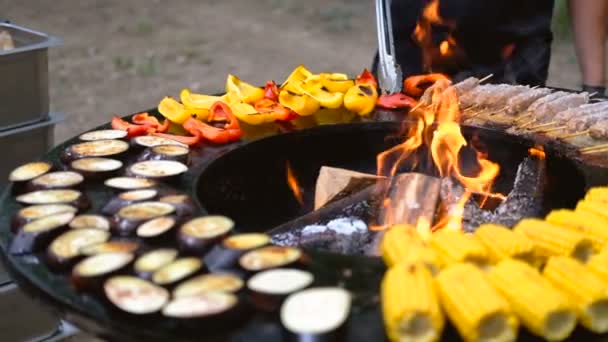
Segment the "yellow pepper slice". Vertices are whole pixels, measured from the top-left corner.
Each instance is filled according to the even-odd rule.
[[[318,111],[320,107],[320,103],[316,100],[310,96],[306,94],[300,94],[294,93],[288,90],[281,90],[279,94],[279,103],[286,107],[290,108],[292,110],[296,113],[301,116],[306,116],[311,115]]]
[[[232,92],[238,96],[240,100],[246,103],[252,104],[256,102],[264,97],[264,90],[261,88],[252,85],[241,80],[237,77],[231,74],[229,74],[226,82],[225,89],[227,93]]]
[[[312,89],[304,92],[310,96],[320,103],[322,107],[333,109],[340,108],[343,103],[343,98],[344,94],[339,92],[334,92],[334,93],[326,91],[322,89]]]
[[[374,109],[378,97],[378,93],[373,85],[365,84],[357,84],[349,89],[344,96],[344,106],[349,110],[356,113],[361,116],[369,115]]]
[[[171,97],[167,96],[162,99],[158,106],[158,111],[166,118],[172,122],[179,124],[183,123],[192,116],[195,116],[199,119],[204,120],[209,115],[209,111],[205,109],[189,109]]]
[[[200,94],[192,93],[187,89],[183,89],[180,93],[180,99],[182,103],[186,108],[191,109],[204,109],[209,110],[214,103],[223,99],[219,96],[215,96]]]
[[[283,83],[281,86],[282,89],[286,84],[305,81],[306,79],[312,75],[312,73],[303,65],[298,65]]]

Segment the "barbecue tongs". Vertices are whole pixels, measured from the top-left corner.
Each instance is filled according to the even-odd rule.
[[[391,18],[391,11],[390,7],[392,0],[375,0],[378,41],[378,54],[379,58],[378,69],[378,80],[380,89],[382,93],[396,93],[401,91],[402,85],[402,75],[400,66],[396,62],[395,50],[393,36],[393,30]]]

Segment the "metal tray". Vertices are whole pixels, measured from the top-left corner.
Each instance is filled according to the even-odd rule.
[[[0,82],[0,131],[8,130],[18,126],[26,125],[48,118],[49,110],[48,48],[56,46],[62,42],[59,38],[12,24],[8,23],[0,23],[0,31],[8,31],[15,44],[15,49],[0,52],[0,75],[2,75],[2,82]]]

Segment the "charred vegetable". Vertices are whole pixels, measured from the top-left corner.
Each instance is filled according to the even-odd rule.
[[[129,144],[121,140],[98,140],[94,141],[89,141],[76,144],[67,148],[62,156],[62,160],[67,163],[77,159],[92,157],[118,157],[125,153],[129,148]]]
[[[272,246],[268,246],[248,252],[239,259],[239,263],[243,269],[255,272],[275,268],[282,267],[298,263],[302,259],[302,254],[301,250],[292,247]]]
[[[47,259],[49,266],[55,269],[65,269],[73,265],[73,264],[81,254],[81,249],[87,246],[102,243],[108,240],[110,236],[109,232],[91,228],[85,228],[81,229],[67,231],[56,238],[50,245],[47,251]]]
[[[192,217],[197,212],[197,208],[193,201],[188,195],[177,194],[175,195],[169,195],[161,197],[159,201],[164,203],[168,203],[174,206],[176,211],[176,216],[181,219],[188,219]]]
[[[86,246],[81,249],[80,253],[84,255],[89,256],[100,254],[111,253],[136,253],[140,246],[137,242],[129,241],[117,240],[115,241],[110,241]]]
[[[144,178],[128,177],[117,177],[113,178],[110,178],[103,183],[108,187],[116,189],[120,191],[127,190],[134,190],[145,189],[154,187],[157,183],[153,180]]]
[[[102,130],[99,130],[87,132],[80,135],[79,139],[83,141],[111,140],[123,139],[127,137],[127,132],[123,130],[113,129],[106,129]]]
[[[199,258],[193,257],[183,257],[185,258],[180,258],[162,267],[153,273],[151,278],[154,283],[160,285],[170,287],[177,284],[179,282],[193,276],[203,269],[203,263]]]
[[[127,253],[104,253],[91,256],[81,261],[73,268],[71,278],[72,283],[77,290],[82,291],[95,291],[100,289],[103,285],[103,281],[108,277],[125,270],[133,260],[133,254]]]
[[[22,254],[26,254],[39,251],[47,247],[47,246],[53,239],[64,231],[69,223],[74,218],[74,213],[70,212],[61,213],[50,215],[31,222],[25,225],[20,229],[11,242],[9,249],[9,253],[18,255]]]
[[[151,201],[146,201],[133,204],[123,207],[114,215],[111,229],[114,234],[121,236],[130,236],[134,234],[138,226],[144,222],[155,218],[171,214],[176,210],[171,204]]]
[[[309,272],[296,269],[274,269],[254,274],[247,282],[247,287],[251,293],[251,298],[254,304],[260,309],[268,311],[273,311],[279,308],[284,299],[290,294],[294,292],[299,291],[311,285],[314,279],[313,275]]]
[[[190,159],[189,148],[185,146],[177,145],[174,144],[170,145],[160,145],[152,147],[147,149],[142,153],[138,159],[141,161],[152,160],[167,160],[180,162],[186,165],[190,164]]]
[[[205,216],[193,219],[182,225],[178,233],[178,239],[181,250],[182,249],[189,252],[202,252],[208,249],[213,244],[227,236],[234,227],[234,222],[229,218],[222,216]]]
[[[70,223],[68,227],[75,229],[92,228],[102,230],[106,230],[106,231],[110,229],[110,223],[108,219],[102,216],[98,215],[86,214],[76,216]]]
[[[62,204],[45,204],[41,205],[34,205],[26,207],[18,211],[14,218],[13,218],[11,227],[14,234],[19,228],[25,224],[33,221],[50,215],[62,213],[67,212],[75,214],[78,210],[74,207],[70,205]]]
[[[20,192],[24,190],[24,186],[27,182],[47,173],[52,169],[52,164],[45,162],[32,162],[20,166],[14,169],[9,175],[9,181],[13,183],[13,192],[16,193]]]
[[[121,161],[113,159],[107,158],[91,157],[93,158],[84,158],[75,160],[71,162],[70,167],[75,170],[81,173],[85,178],[90,179],[99,179],[106,178],[116,173],[124,165]]]
[[[178,254],[177,250],[169,248],[162,248],[160,249],[152,250],[140,256],[136,261],[134,265],[134,270],[136,274],[140,277],[147,279],[151,278],[153,273],[163,267],[171,263],[176,259]]]
[[[90,204],[88,200],[80,191],[70,189],[62,190],[56,189],[54,190],[42,190],[26,193],[17,197],[16,196],[16,201],[26,205],[49,204],[69,204],[74,206],[79,209],[86,209]]]
[[[144,189],[138,190],[127,191],[119,194],[111,199],[101,210],[102,213],[106,215],[114,215],[117,211],[126,206],[135,203],[154,199],[157,195],[158,191],[154,189]]]
[[[177,225],[177,221],[175,217],[169,216],[163,216],[156,218],[152,219],[143,223],[137,228],[136,233],[137,236],[146,240],[165,241],[171,238],[172,234],[174,236],[173,228]]]
[[[268,235],[261,233],[245,233],[230,236],[223,240],[222,243],[216,245],[205,257],[205,263],[211,271],[234,268],[238,265],[238,261],[241,256],[249,251],[266,245],[270,242],[270,238]]]
[[[154,313],[160,311],[163,306],[169,301],[169,292],[165,289],[155,285],[145,280],[130,276],[115,276],[108,279],[104,284],[104,291],[106,296],[110,302],[123,311],[131,314],[140,315],[144,315]]]
[[[188,167],[184,164],[180,162],[168,160],[149,160],[135,163],[128,168],[128,174],[136,177],[149,178],[157,180],[170,180],[174,179],[189,170]]]
[[[187,297],[195,296],[203,293],[214,292],[235,293],[243,288],[243,281],[238,277],[234,275],[226,273],[213,273],[211,274],[207,274],[195,277],[183,283],[176,287],[172,294],[174,298]]]

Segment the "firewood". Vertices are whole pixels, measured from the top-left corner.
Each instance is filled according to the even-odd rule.
[[[374,183],[380,179],[384,179],[384,177],[338,168],[326,166],[322,166],[317,179],[315,190],[315,197],[314,206],[315,210],[320,208],[332,200],[337,195],[349,187],[360,188]]]

